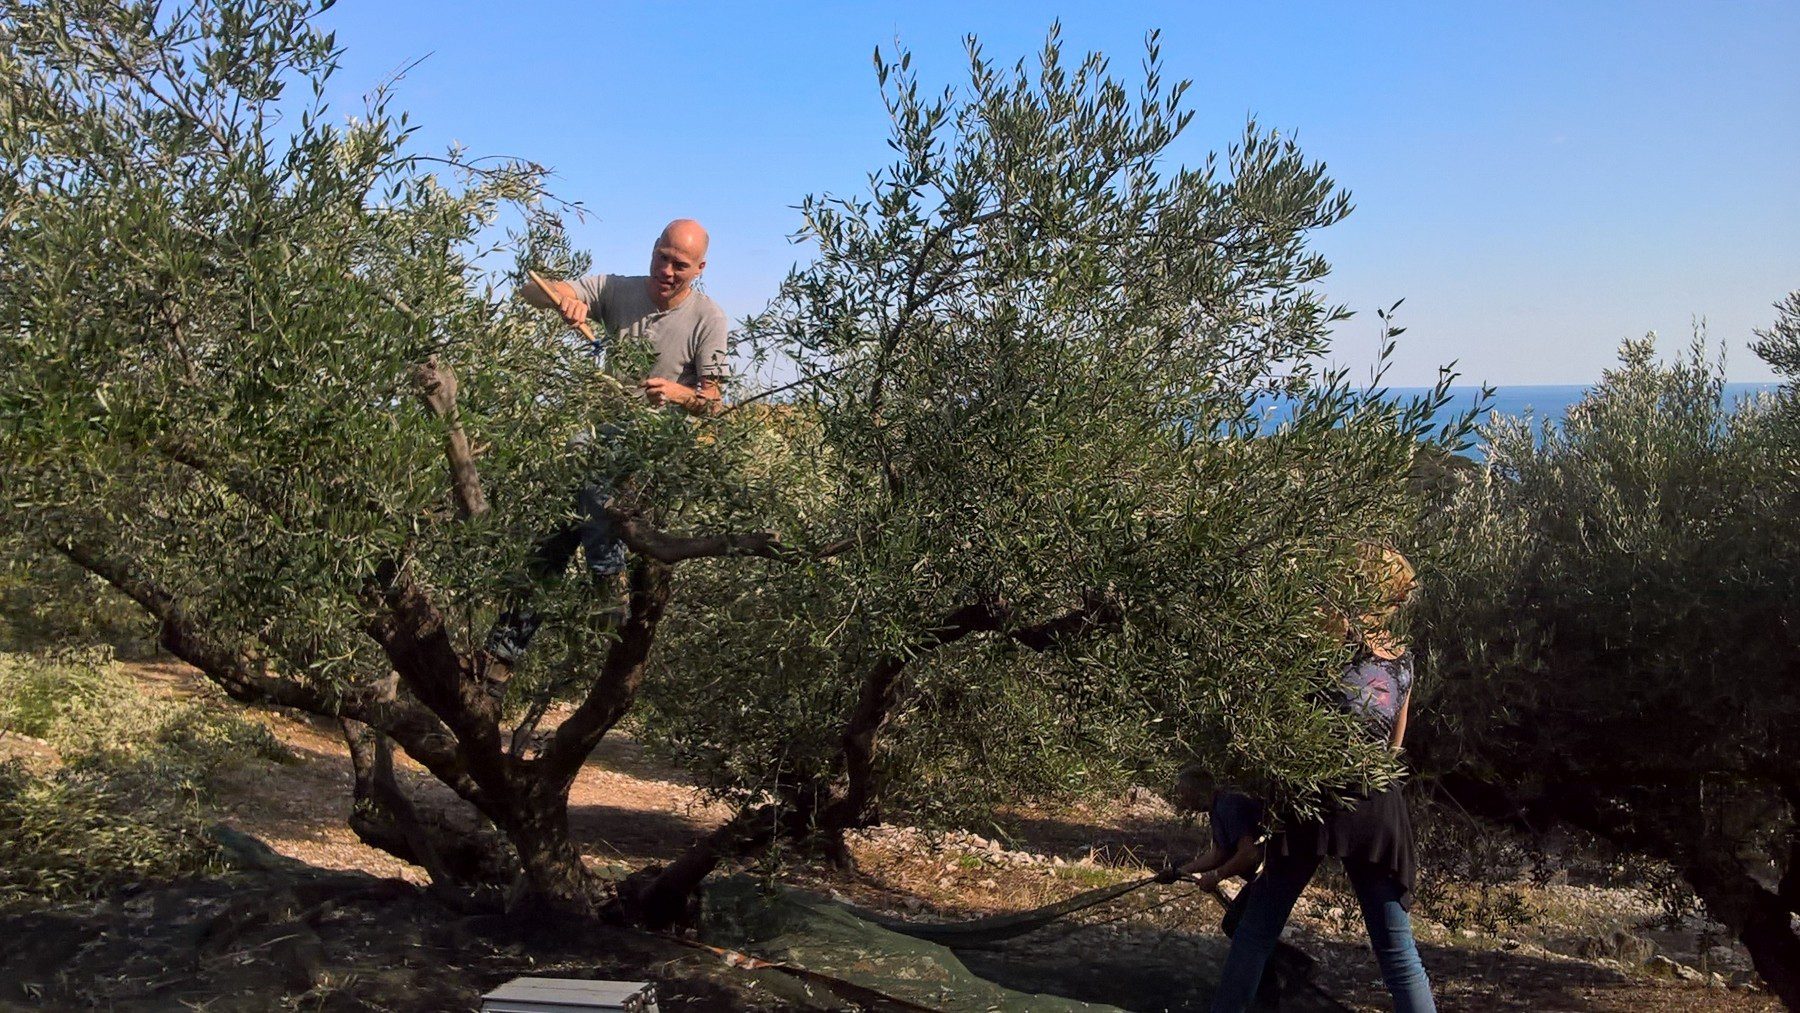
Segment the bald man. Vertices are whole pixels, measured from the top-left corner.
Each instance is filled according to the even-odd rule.
[[[655,242],[648,276],[592,275],[570,281],[552,281],[550,293],[529,282],[519,292],[529,305],[557,309],[572,326],[590,318],[603,324],[610,353],[630,341],[645,341],[656,357],[641,384],[651,404],[671,404],[697,414],[708,414],[719,406],[727,370],[727,317],[714,301],[691,287],[705,267],[710,237],[702,226],[689,218],[670,222]]]
[[[621,365],[614,357],[630,345],[642,343],[655,356],[640,384],[650,404],[675,406],[697,415],[711,414],[721,403],[722,385],[728,373],[727,320],[719,305],[691,286],[704,270],[710,237],[695,220],[680,219],[670,223],[656,240],[647,276],[593,275],[573,280],[549,280],[550,292],[529,281],[518,292],[529,305],[557,309],[571,326],[592,318],[603,326],[605,351],[614,367]],[[600,589],[613,588],[626,565],[626,550],[606,509],[612,491],[605,483],[584,487],[577,493],[576,520],[539,541],[527,568],[532,585],[562,573],[578,547],[583,551],[591,581]],[[526,586],[510,602],[486,640],[489,657],[509,668],[518,665],[542,618],[530,609],[531,590]]]

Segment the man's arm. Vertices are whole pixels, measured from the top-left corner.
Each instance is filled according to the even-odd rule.
[[[1206,851],[1202,852],[1193,859],[1178,868],[1181,875],[1192,875],[1209,872],[1221,866],[1229,857],[1226,852],[1215,845],[1209,845]]]
[[[540,308],[556,308],[571,327],[577,326],[588,319],[589,303],[582,298],[576,286],[568,280],[548,280],[553,291],[546,291],[534,281],[529,280],[517,289],[518,296],[529,305]]]
[[[714,306],[698,324],[691,349],[691,368],[700,378],[696,387],[689,387],[674,381],[651,378],[642,385],[651,404],[672,403],[695,415],[712,415],[722,406],[722,387],[724,378],[729,374],[728,323],[723,313]]]
[[[714,414],[722,404],[722,387],[720,381],[711,377],[700,379],[698,387],[690,387],[675,381],[658,378],[650,378],[641,384],[651,405],[673,404],[695,415],[704,416]]]

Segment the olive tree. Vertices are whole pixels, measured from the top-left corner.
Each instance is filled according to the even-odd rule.
[[[427,867],[441,884],[502,884],[520,875],[530,894],[581,911],[607,901],[567,835],[566,792],[589,753],[631,705],[670,586],[671,566],[695,555],[778,551],[764,526],[783,514],[737,461],[749,418],[720,420],[702,442],[685,419],[648,411],[539,315],[500,295],[488,266],[510,253],[558,274],[574,270],[532,165],[412,153],[407,122],[379,92],[360,116],[334,126],[321,103],[337,51],[304,2],[93,3],[49,0],[10,6],[0,25],[0,472],[7,528],[103,577],[159,619],[161,642],[240,699],[345,719],[359,773],[353,824],[366,840]],[[532,541],[566,521],[580,482],[640,469],[682,489],[679,500],[622,483],[613,510],[639,556],[618,630],[605,619],[613,604],[576,585],[542,588],[534,606],[555,619],[563,642],[513,672],[479,650],[494,613],[516,594]],[[484,834],[415,811],[392,778],[390,740],[469,803],[496,832]],[[540,728],[547,701],[560,695],[575,707],[555,728]],[[612,442],[590,438],[597,426],[629,432]],[[705,530],[689,538],[664,527],[691,523]]]
[[[1393,761],[1327,701],[1340,646],[1321,633],[1320,608],[1366,613],[1350,560],[1359,541],[1399,539],[1410,527],[1406,477],[1423,441],[1455,443],[1460,428],[1431,422],[1444,394],[1403,402],[1317,366],[1338,311],[1314,289],[1328,268],[1306,239],[1349,211],[1348,198],[1289,140],[1251,126],[1226,157],[1192,169],[1164,164],[1188,118],[1151,51],[1135,88],[1094,57],[1068,66],[1054,34],[1034,67],[998,68],[972,45],[966,89],[924,93],[905,54],[877,60],[898,156],[861,197],[808,199],[801,233],[819,247],[744,334],[751,354],[784,359],[796,380],[702,420],[647,409],[545,319],[506,297],[499,265],[575,271],[536,166],[415,153],[382,92],[359,117],[335,126],[320,103],[336,50],[298,0],[122,4],[37,0],[0,19],[0,472],[9,534],[32,539],[120,588],[159,621],[161,641],[239,699],[343,718],[359,775],[352,823],[365,840],[425,866],[440,886],[515,883],[558,908],[664,923],[722,859],[779,841],[821,841],[841,855],[841,836],[920,780],[962,790],[989,780],[986,744],[1010,750],[1012,772],[1067,786],[1093,757],[1139,772],[1197,755],[1299,809],[1333,786],[1391,780]],[[582,764],[649,687],[648,731],[710,775],[740,813],[667,869],[647,869],[619,890],[588,873],[566,825],[567,792]],[[481,649],[495,614],[518,600],[531,544],[570,518],[573,489],[600,480],[616,490],[608,509],[634,554],[623,602],[575,580],[531,589],[546,632],[516,668]],[[469,804],[490,832],[414,807],[392,775],[391,741]],[[1274,395],[1289,405],[1278,426],[1259,407]]]
[[[1790,921],[1800,906],[1800,669],[1796,638],[1800,490],[1791,363],[1795,301],[1791,297],[1777,329],[1764,336],[1763,354],[1790,373],[1781,392],[1733,408],[1724,401],[1722,371],[1698,343],[1685,359],[1659,364],[1651,341],[1626,343],[1620,364],[1553,429],[1511,419],[1491,428],[1488,466],[1438,517],[1446,552],[1419,617],[1428,651],[1420,756],[1470,805],[1538,827],[1558,819],[1671,864],[1704,903],[1748,948],[1759,971],[1790,1007],[1800,1005],[1800,943]]]
[[[1315,804],[1326,790],[1394,778],[1392,760],[1329,701],[1343,646],[1322,633],[1321,611],[1366,597],[1347,561],[1359,541],[1401,541],[1413,524],[1407,477],[1423,445],[1455,445],[1461,427],[1431,422],[1445,394],[1404,402],[1317,365],[1341,312],[1315,290],[1328,267],[1306,240],[1349,212],[1349,198],[1291,141],[1251,125],[1224,157],[1193,168],[1167,165],[1166,150],[1186,125],[1181,86],[1161,82],[1155,36],[1136,85],[1116,78],[1098,55],[1070,65],[1054,31],[1037,60],[999,67],[971,40],[967,84],[934,94],[921,86],[907,54],[876,55],[897,154],[861,195],[809,197],[801,236],[819,248],[747,330],[752,344],[799,376],[783,409],[805,436],[845,551],[826,561],[754,574],[717,569],[668,630],[681,644],[651,688],[651,735],[710,776],[740,814],[670,870],[663,882],[681,887],[746,842],[812,837],[842,859],[841,833],[893,808],[966,819],[1021,795],[1062,793],[1125,775],[1168,781],[1179,761],[1198,759],[1293,809]],[[1264,413],[1273,398],[1290,411],[1277,427]]]

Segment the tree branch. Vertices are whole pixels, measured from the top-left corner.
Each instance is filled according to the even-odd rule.
[[[112,60],[116,70],[137,84],[152,98],[205,132],[218,146],[219,152],[229,158],[236,154],[234,146],[214,122],[197,111],[187,99],[181,77],[171,72],[164,54],[158,49],[162,70],[177,90],[171,95],[164,95],[138,67],[120,49],[104,28],[93,33],[93,38]]]
[[[379,729],[401,743],[407,752],[465,797],[474,800],[475,787],[462,768],[447,728],[422,708],[383,697],[379,691],[366,688],[336,695],[301,681],[273,673],[252,641],[231,644],[207,633],[197,619],[169,592],[121,552],[92,539],[63,538],[49,541],[51,548],[127,595],[161,623],[160,643],[166,650],[197,668],[239,702],[290,707],[324,717],[350,717]]]
[[[621,920],[657,931],[678,923],[686,912],[688,899],[704,880],[723,860],[765,847],[779,835],[797,836],[798,830],[787,824],[795,818],[795,808],[770,805],[742,810],[721,826],[695,840],[681,856],[668,866],[649,866],[627,878],[620,886],[614,903],[621,908]]]
[[[782,804],[742,811],[720,828],[696,840],[678,860],[666,868],[645,870],[622,888],[620,902],[633,907],[633,915],[652,927],[669,924],[678,917],[688,896],[724,858],[761,848],[777,837],[799,839],[815,832],[823,835],[829,848],[842,856],[842,832],[862,820],[874,793],[875,742],[898,697],[899,677],[913,657],[976,633],[1004,631],[1006,636],[1037,652],[1063,645],[1073,638],[1117,623],[1117,610],[1097,595],[1087,595],[1081,607],[1036,625],[1005,630],[1007,610],[997,602],[973,604],[953,611],[938,626],[925,632],[907,651],[882,657],[864,678],[858,700],[839,739],[844,772],[841,787],[835,791],[822,786],[796,792]]]
[[[465,519],[486,514],[489,506],[482,488],[472,448],[461,423],[456,402],[458,386],[454,372],[433,357],[413,367],[413,379],[418,396],[430,411],[445,424],[445,453],[450,472],[454,496],[460,513]]]
[[[607,509],[623,540],[634,552],[662,564],[670,565],[696,558],[752,556],[774,560],[820,560],[841,554],[855,546],[860,539],[848,537],[829,542],[810,551],[784,544],[777,533],[769,531],[736,534],[726,533],[699,535],[672,533],[659,530],[634,510],[609,504]]]
[[[281,703],[328,716],[343,714],[372,725],[394,738],[412,755],[479,808],[508,795],[504,759],[498,747],[499,701],[455,648],[444,619],[400,563],[389,562],[370,578],[363,591],[371,611],[362,628],[379,645],[418,701],[425,705],[396,712],[402,721],[378,720],[368,708],[392,708],[390,701],[367,701],[358,708],[323,709],[279,698],[301,684],[270,675],[263,687],[234,692],[230,667],[223,658],[203,662],[204,644],[169,649],[212,676],[234,696],[248,701]],[[224,474],[204,454],[182,441],[165,438],[156,447],[165,457],[223,484],[279,519],[292,521],[279,502],[258,485]],[[455,379],[445,371],[420,375],[420,393],[435,410],[454,412]],[[159,618],[177,606],[172,597],[141,576],[119,587]],[[471,508],[488,509],[471,473],[473,498],[457,497],[466,517]],[[165,638],[171,629],[196,630],[190,621],[173,627],[165,617]],[[449,443],[466,447],[458,427],[454,427]]]
[[[1035,625],[1010,629],[1005,634],[1008,638],[1035,652],[1042,653],[1055,648],[1071,639],[1104,629],[1115,628],[1124,618],[1118,607],[1097,594],[1090,592],[1083,595],[1083,604],[1079,607]]]
[[[489,813],[488,803],[510,798],[512,789],[499,727],[500,702],[452,642],[446,621],[403,564],[387,564],[366,584],[363,595],[372,607],[363,629],[381,648],[410,692],[452,731],[461,765],[486,795],[470,799]]]
[[[330,714],[322,697],[310,688],[275,676],[268,672],[265,659],[249,643],[229,644],[203,634],[171,594],[116,553],[93,541],[66,538],[50,540],[50,547],[80,567],[101,577],[159,621],[161,646],[207,674],[234,696]]]
[[[1697,795],[1672,801],[1666,811],[1649,810],[1582,782],[1560,782],[1543,800],[1556,817],[1617,845],[1639,850],[1672,863],[1705,904],[1709,915],[1725,925],[1747,948],[1757,971],[1789,1009],[1800,1009],[1800,936],[1792,928],[1790,910],[1784,899],[1749,875],[1735,854],[1711,841],[1694,842],[1670,830],[1700,803]]]
[[[877,737],[897,701],[900,674],[913,657],[979,632],[998,632],[1029,649],[1041,653],[1066,644],[1071,639],[1116,625],[1120,618],[1117,608],[1096,593],[1087,593],[1082,606],[1034,625],[1007,629],[1008,610],[999,602],[970,605],[951,613],[940,626],[923,635],[905,655],[890,655],[877,662],[864,679],[859,699],[840,738],[844,769],[843,790],[822,810],[818,822],[832,836],[860,822],[874,795],[874,768]]]
[[[776,533],[767,531],[737,534],[685,535],[659,531],[634,512],[609,508],[609,513],[615,521],[623,541],[634,551],[661,564],[668,565],[696,558],[731,556],[753,556],[775,559],[792,553],[784,550]]]
[[[891,654],[879,660],[864,677],[859,696],[840,736],[840,749],[844,770],[844,790],[822,810],[819,822],[833,833],[856,824],[873,795],[873,777],[876,739],[897,698],[899,677],[908,663],[919,654],[954,642],[974,632],[1000,630],[1005,619],[1003,610],[996,602],[967,605],[949,614],[939,626],[926,632],[904,653]]]
[[[1790,1010],[1800,1008],[1800,935],[1794,931],[1789,906],[1775,893],[1762,886],[1734,856],[1703,852],[1682,867],[1682,874],[1705,903],[1708,913],[1726,925],[1748,949],[1757,972]]]
[[[435,887],[493,885],[505,881],[512,873],[503,845],[487,833],[448,825],[444,820],[425,815],[416,807],[396,780],[388,738],[366,725],[348,718],[339,722],[352,759],[354,804],[348,824],[364,843],[426,869]]]
[[[627,615],[595,681],[576,710],[558,726],[534,765],[541,773],[542,782],[562,791],[604,736],[632,706],[642,679],[658,625],[671,596],[671,571],[665,563],[641,560],[631,568]]]
[[[185,439],[166,434],[156,438],[152,444],[155,452],[205,478],[217,483],[282,523],[296,528],[305,526],[310,522],[281,501],[274,491],[212,458]],[[335,503],[346,509],[352,509],[378,516],[385,514],[387,508],[372,499],[334,499]]]

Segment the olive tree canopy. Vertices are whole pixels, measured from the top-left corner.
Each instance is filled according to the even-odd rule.
[[[1513,419],[1490,431],[1489,466],[1434,518],[1444,552],[1420,616],[1430,680],[1421,703],[1431,715],[1418,744],[1421,763],[1474,808],[1539,827],[1560,819],[1625,848],[1666,861],[1749,949],[1759,971],[1791,1008],[1800,1004],[1800,943],[1791,926],[1800,906],[1800,656],[1795,637],[1800,588],[1800,416],[1792,383],[1797,297],[1791,295],[1758,350],[1790,376],[1779,392],[1734,407],[1724,399],[1723,370],[1698,342],[1686,358],[1661,364],[1650,341],[1626,343],[1618,366],[1552,429]]]
[[[120,4],[34,0],[0,18],[0,467],[6,527],[106,578],[161,620],[163,642],[239,698],[343,717],[358,764],[358,832],[451,883],[523,882],[555,905],[665,919],[722,857],[777,839],[835,835],[872,818],[882,797],[989,796],[1004,776],[1057,792],[1109,771],[1163,774],[1195,756],[1300,808],[1323,788],[1394,777],[1392,760],[1327,699],[1340,646],[1322,633],[1321,608],[1361,614],[1353,548],[1410,531],[1406,478],[1423,441],[1454,443],[1462,429],[1431,422],[1445,392],[1405,403],[1319,367],[1336,310],[1313,288],[1327,269],[1306,239],[1349,212],[1348,198],[1290,140],[1251,125],[1224,157],[1194,168],[1166,165],[1166,149],[1188,122],[1151,41],[1141,77],[1121,81],[1098,55],[1069,64],[1054,33],[1035,65],[996,66],[972,42],[966,87],[924,94],[904,53],[876,59],[898,153],[863,196],[808,198],[801,233],[819,249],[742,334],[741,352],[784,359],[796,381],[701,420],[648,409],[547,320],[507,297],[505,268],[577,272],[535,165],[418,154],[385,92],[341,125],[320,104],[336,47],[294,0]],[[588,874],[567,831],[566,792],[581,763],[649,686],[648,732],[709,774],[743,814],[666,871],[647,871],[620,895]],[[574,489],[601,480],[617,491],[609,508],[635,555],[623,603],[577,580],[535,589],[547,631],[516,671],[481,651],[492,617],[518,596],[531,543],[569,519]],[[456,791],[496,832],[476,835],[413,807],[394,787],[384,750],[390,740]],[[1268,398],[1284,398],[1285,422],[1266,424]]]

